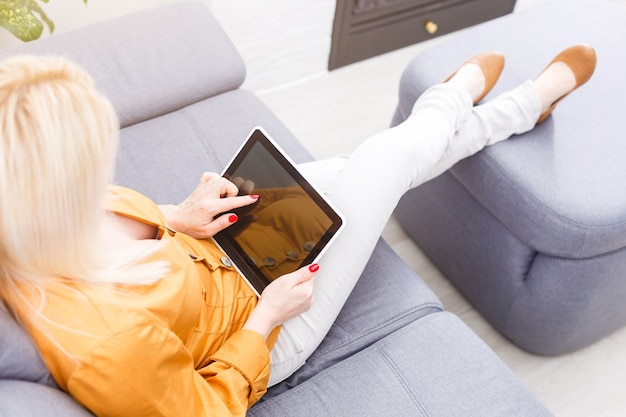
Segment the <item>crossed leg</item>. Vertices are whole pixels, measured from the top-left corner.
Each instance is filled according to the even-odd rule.
[[[544,109],[572,88],[572,75],[567,67],[556,65],[532,80],[479,106],[471,105],[485,81],[475,77],[476,70],[462,71],[446,83],[437,85],[428,90],[418,99],[409,118],[399,125],[373,136],[365,141],[351,155],[301,165],[304,174],[325,193],[346,218],[346,226],[319,262],[321,268],[315,279],[315,302],[310,310],[284,323],[276,344],[271,353],[271,367],[270,386],[280,382],[301,367],[327,334],[362,272],[383,230],[401,197],[409,190],[439,175],[461,160],[476,153],[485,147],[533,129]]]

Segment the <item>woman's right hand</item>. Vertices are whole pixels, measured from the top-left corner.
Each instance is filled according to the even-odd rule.
[[[258,196],[246,195],[238,196],[239,190],[236,184],[215,173],[204,172],[198,185],[188,198],[178,205],[163,205],[159,206],[166,219],[168,226],[177,231],[182,232],[197,239],[205,239],[232,225],[240,219],[232,210],[247,206],[254,206],[258,201]],[[239,184],[246,189],[252,189],[255,185],[250,181],[240,180]]]
[[[262,293],[257,305],[242,328],[255,331],[267,338],[272,330],[286,321],[308,310],[314,302],[314,277],[319,269],[319,265],[313,264],[301,268],[289,274],[283,275],[269,284]]]

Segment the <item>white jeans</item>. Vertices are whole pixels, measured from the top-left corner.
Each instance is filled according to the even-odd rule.
[[[541,104],[530,80],[520,86],[482,105],[473,107],[469,93],[449,84],[436,85],[425,92],[415,103],[411,116],[403,123],[367,139],[351,155],[300,165],[304,175],[326,194],[346,219],[344,229],[321,259],[315,286],[315,302],[309,311],[284,323],[276,344],[271,353],[271,368],[270,385],[276,384],[289,376],[299,368],[320,344],[332,325],[361,274],[383,230],[402,195],[409,190],[442,173],[460,160],[474,154],[485,147],[533,128],[539,116]]]

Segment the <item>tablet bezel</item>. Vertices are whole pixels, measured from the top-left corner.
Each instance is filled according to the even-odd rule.
[[[316,262],[336,237],[344,225],[344,218],[324,195],[320,192],[301,174],[296,165],[291,159],[269,135],[260,127],[255,127],[222,173],[222,177],[229,178],[244,163],[249,162],[248,155],[255,145],[259,144],[267,151],[284,171],[307,195],[315,205],[321,209],[331,222],[331,224],[322,237],[295,270],[305,265]],[[213,239],[216,243],[232,261],[233,265],[254,290],[259,295],[272,280],[261,271],[247,262],[245,253],[236,241],[228,228],[215,235]]]

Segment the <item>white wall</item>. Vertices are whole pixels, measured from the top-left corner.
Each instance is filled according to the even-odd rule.
[[[279,86],[290,85],[326,75],[336,0],[240,0],[212,0],[211,10],[242,55],[248,69],[244,88],[260,93],[273,90]]]
[[[83,0],[51,0],[47,3],[44,3],[40,0],[35,0],[55,24],[55,29],[53,35],[71,30],[92,23],[113,18],[140,10],[176,0],[88,0],[87,4],[84,4]],[[21,43],[8,32],[4,28],[0,28],[0,49]],[[46,25],[41,38],[51,36]],[[204,3],[210,6],[211,0],[199,0]]]

